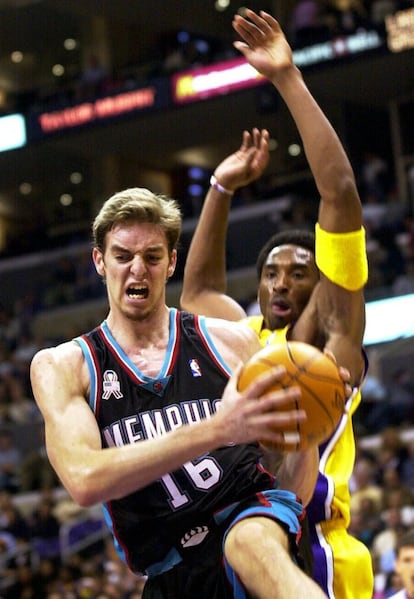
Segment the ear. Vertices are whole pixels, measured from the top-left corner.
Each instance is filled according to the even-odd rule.
[[[93,248],[92,255],[93,260],[97,273],[102,277],[106,276],[105,275],[105,267],[103,259],[103,256],[100,250],[96,248]]]
[[[175,248],[171,253],[169,267],[168,265],[167,273],[169,279],[173,274],[174,274],[176,266],[177,260],[177,251]]]

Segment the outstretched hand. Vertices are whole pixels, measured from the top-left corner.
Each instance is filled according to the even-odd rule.
[[[218,181],[227,189],[233,190],[245,186],[259,178],[267,167],[269,159],[269,133],[266,129],[261,130],[254,128],[251,133],[247,131],[243,132],[242,144],[237,151],[224,159],[217,167],[214,173]]]
[[[233,21],[233,27],[242,40],[234,41],[234,47],[241,52],[249,63],[259,72],[271,81],[280,71],[293,65],[293,60],[292,51],[280,26],[277,20],[269,14],[263,11],[258,14],[249,9],[245,9],[245,17],[235,14]]]

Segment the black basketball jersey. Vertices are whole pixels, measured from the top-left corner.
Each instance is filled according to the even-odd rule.
[[[230,372],[211,340],[203,318],[170,308],[169,328],[169,340],[164,362],[156,379],[146,376],[132,363],[111,334],[106,322],[76,340],[81,346],[89,367],[91,383],[90,402],[101,432],[103,447],[118,446],[160,436],[186,423],[190,424],[211,416],[217,408]],[[154,574],[168,570],[185,556],[185,548],[199,545],[214,526],[214,513],[234,502],[262,489],[275,486],[273,477],[261,467],[258,445],[252,444],[223,447],[189,462],[146,487],[121,499],[108,502],[104,507],[106,518],[113,534],[118,551],[133,571]]]

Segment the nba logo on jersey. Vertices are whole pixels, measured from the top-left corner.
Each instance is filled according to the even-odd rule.
[[[197,359],[194,358],[189,361],[189,364],[193,377],[200,377],[202,376],[200,367]]]

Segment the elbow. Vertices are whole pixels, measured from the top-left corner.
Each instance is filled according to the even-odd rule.
[[[362,213],[362,207],[354,175],[352,171],[347,172],[349,173],[343,173],[334,172],[330,180],[336,183],[320,190],[323,201],[334,205],[339,204],[340,207],[346,206],[350,209],[352,206],[355,211],[359,210],[360,216]]]
[[[345,176],[342,181],[340,187],[339,192],[339,196],[347,205],[352,207],[355,215],[357,216],[358,220],[362,219],[362,206],[355,179],[353,173],[349,173],[349,176]]]
[[[90,473],[82,472],[83,473],[77,472],[78,473],[73,473],[63,481],[64,486],[76,504],[83,508],[88,508],[102,502],[106,499],[103,495],[101,486],[96,483],[96,479]]]
[[[89,490],[80,488],[76,488],[69,491],[72,498],[76,504],[83,508],[89,508],[94,506],[100,502]]]

